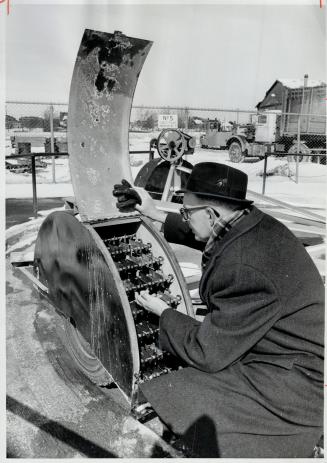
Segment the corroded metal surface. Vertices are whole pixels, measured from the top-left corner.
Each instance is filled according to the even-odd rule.
[[[132,323],[129,305],[114,264],[105,248],[99,246],[95,235],[90,233],[87,228],[71,215],[65,212],[54,212],[45,219],[40,229],[35,246],[35,260],[34,265],[40,281],[48,288],[48,295],[51,302],[64,316],[72,320],[83,337],[90,345],[93,352],[123,392],[130,399],[133,387],[134,375],[138,368],[138,361],[134,355],[133,334],[135,337],[135,329]]]
[[[95,220],[108,218],[113,214],[117,215],[116,201],[111,192],[113,184],[123,178],[132,181],[129,157],[128,130],[132,101],[138,77],[152,42],[125,36],[119,32],[112,34],[94,31],[86,29],[79,50],[73,73],[70,92],[68,118],[68,145],[72,183],[78,207],[82,220]]]

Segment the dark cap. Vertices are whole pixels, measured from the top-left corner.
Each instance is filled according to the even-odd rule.
[[[246,199],[247,186],[248,180],[247,175],[243,172],[227,165],[210,162],[204,162],[195,165],[188,179],[185,189],[179,191],[182,192],[189,192],[201,196],[211,197],[245,205],[249,205],[254,202]]]

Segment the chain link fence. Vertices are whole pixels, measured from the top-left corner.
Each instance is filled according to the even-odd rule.
[[[241,144],[241,155],[232,157],[230,152],[230,161],[241,162],[251,157],[254,161],[256,157],[263,158],[263,152],[268,156],[280,157],[284,163],[283,167],[290,179],[299,182],[301,163],[309,162],[326,164],[326,115],[302,113],[306,102],[304,93],[304,106],[298,108],[298,113],[275,111],[262,111],[233,109],[203,108],[134,106],[131,111],[130,124],[130,149],[148,149],[150,140],[161,132],[158,126],[159,115],[176,115],[178,128],[196,137],[197,149],[213,148],[231,151],[228,140],[234,135],[246,140],[245,145]],[[68,105],[64,103],[40,103],[11,101],[6,103],[6,155],[34,153],[67,153],[67,123]],[[56,158],[43,160],[52,163],[52,181],[56,183]]]

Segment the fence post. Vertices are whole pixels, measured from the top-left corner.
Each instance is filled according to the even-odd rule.
[[[268,157],[267,153],[265,153],[264,158],[264,167],[263,178],[262,195],[264,195],[265,194],[266,180],[267,162],[267,157]]]
[[[188,122],[189,116],[189,112],[188,108],[185,108],[185,129],[188,129]]]
[[[51,152],[53,153],[55,152],[54,137],[54,126],[53,122],[54,116],[54,109],[52,103],[50,106],[50,124],[51,140],[50,138],[51,144]],[[56,183],[55,167],[55,156],[52,156],[52,182],[55,183]]]
[[[296,165],[296,169],[295,182],[298,183],[299,177],[299,164],[300,144],[301,123],[301,118],[303,111],[304,101],[305,89],[307,86],[308,76],[306,73],[304,76],[304,80],[302,92],[302,98],[299,116],[298,119],[297,143],[297,148]]]
[[[33,210],[34,218],[37,218],[38,216],[37,194],[36,191],[36,177],[35,160],[35,156],[32,155],[31,158],[32,176],[32,180],[33,200]]]
[[[297,137],[297,146],[296,163],[295,182],[296,183],[298,183],[299,175],[299,157],[298,153],[300,152],[300,139],[301,121],[301,115],[299,114],[298,118]]]

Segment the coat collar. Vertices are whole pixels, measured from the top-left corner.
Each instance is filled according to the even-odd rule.
[[[243,217],[221,240],[218,240],[214,249],[210,260],[202,275],[199,288],[201,297],[204,301],[205,291],[205,286],[209,275],[212,269],[215,264],[215,260],[220,256],[225,248],[236,239],[257,225],[263,218],[265,214],[254,206],[251,211],[251,212]]]
[[[244,216],[227,234],[219,241],[217,241],[216,252],[214,253],[220,255],[224,248],[241,235],[242,235],[255,226],[263,219],[264,213],[258,209],[254,206],[249,214]]]

